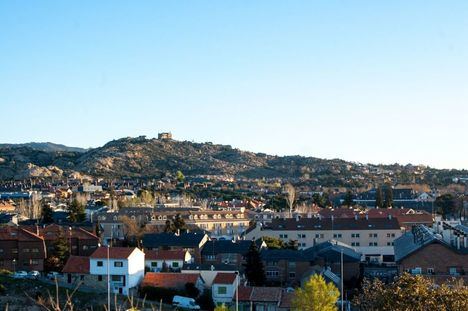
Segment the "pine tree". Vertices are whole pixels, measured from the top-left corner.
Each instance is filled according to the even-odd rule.
[[[392,207],[393,203],[393,190],[390,184],[387,183],[385,186],[385,200],[383,206],[386,208]]]
[[[77,199],[74,199],[71,203],[68,208],[69,210],[69,220],[72,222],[82,222],[86,220],[86,215],[84,205],[80,203]]]
[[[382,208],[383,206],[383,197],[382,186],[381,188],[380,184],[376,190],[376,198],[375,207],[378,208]]]
[[[244,264],[246,277],[251,286],[263,286],[266,280],[264,266],[262,261],[256,244],[253,241],[246,256],[246,263]]]
[[[344,205],[348,207],[351,207],[353,204],[354,203],[353,194],[351,191],[352,190],[348,190],[345,195],[344,199],[343,204]]]
[[[49,204],[44,204],[42,208],[42,222],[47,224],[52,223],[53,223],[53,212]]]
[[[53,245],[53,250],[48,256],[46,264],[47,266],[47,270],[52,271],[50,270],[57,271],[61,271],[67,260],[70,254],[70,246],[66,237],[62,229],[59,234]]]

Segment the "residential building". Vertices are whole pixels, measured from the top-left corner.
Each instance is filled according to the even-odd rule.
[[[202,263],[207,264],[227,264],[236,266],[238,270],[243,270],[243,266],[245,256],[248,252],[252,242],[251,240],[212,240],[205,243],[201,252],[202,256]],[[260,239],[255,242],[259,250],[266,247],[266,243]]]
[[[237,287],[240,282],[238,274],[234,273],[229,273],[219,272],[213,281],[212,286],[212,298],[215,304],[230,304],[234,297]]]
[[[395,260],[398,265],[400,273],[407,272],[414,274],[424,275],[431,278],[437,283],[442,283],[452,278],[460,278],[468,282],[468,247],[459,245],[455,246],[444,240],[442,236],[429,228],[421,225],[406,233],[395,241]]]
[[[239,290],[238,298],[239,300],[239,311],[248,311],[252,310],[261,311],[276,311],[289,310],[289,308],[284,300],[288,299],[289,305],[291,297],[281,287],[252,287],[240,286],[238,290]]]
[[[46,244],[43,237],[22,228],[11,226],[0,227],[0,269],[6,269],[12,271],[22,270],[29,271],[44,271],[44,262],[47,256]]]
[[[187,284],[192,284],[202,293],[204,289],[204,282],[200,275],[201,274],[183,273],[163,273],[161,272],[157,273],[151,272],[147,272],[141,284],[141,287],[153,287],[180,290],[182,291],[186,289]]]
[[[199,274],[204,281],[205,288],[211,288],[214,280],[218,273],[239,273],[237,267],[233,265],[221,264],[202,264],[193,263],[189,264],[185,264],[180,272],[184,273]]]
[[[107,282],[107,275],[110,274],[111,292],[128,295],[131,289],[139,285],[144,276],[145,256],[143,252],[137,248],[113,247],[99,247],[90,257],[90,274],[97,276],[97,282]]]
[[[297,240],[300,249],[308,248],[326,241],[335,240],[350,246],[363,255],[366,260],[373,261],[371,260],[390,262],[394,261],[394,253],[393,244],[394,240],[402,235],[403,231],[397,219],[392,217],[384,218],[361,218],[357,217],[351,218],[301,218],[273,219],[271,223],[264,225],[258,224],[245,234],[245,239],[256,239],[268,236],[278,238],[286,242],[290,240]]]
[[[181,249],[171,250],[167,250],[160,249],[156,250],[145,250],[145,266],[148,271],[155,272],[166,271],[179,272],[185,263],[192,263],[192,255],[188,251]]]
[[[208,240],[208,235],[200,233],[188,232],[190,233],[173,234],[175,233],[152,233],[144,234],[143,239],[143,245],[145,250],[172,249],[180,249],[185,250],[190,252],[196,262],[200,262],[201,258],[201,250],[203,246]]]

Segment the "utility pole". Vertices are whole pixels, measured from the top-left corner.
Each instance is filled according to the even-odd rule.
[[[341,311],[345,310],[344,309],[343,300],[344,291],[343,284],[344,275],[343,270],[343,248],[341,248],[340,256],[341,258],[341,276],[340,280],[341,290]]]
[[[108,311],[112,310],[110,308],[110,266],[110,248],[108,244],[107,246],[107,290],[108,298]]]

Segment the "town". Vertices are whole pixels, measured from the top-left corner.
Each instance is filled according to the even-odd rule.
[[[345,310],[359,310],[368,298],[361,294],[369,279],[389,284],[403,276],[422,276],[439,285],[468,280],[468,229],[465,216],[468,209],[466,176],[454,176],[451,184],[437,188],[419,184],[393,184],[389,181],[357,192],[356,188],[311,186],[299,180],[281,179],[256,179],[215,176],[185,176],[181,170],[174,173],[159,179],[124,178],[114,179],[69,176],[59,179],[45,177],[2,181],[0,188],[0,269],[7,279],[22,280],[34,279],[45,284],[54,284],[65,289],[106,294],[111,298],[103,303],[113,310],[116,297],[142,299],[157,306],[171,306],[188,309],[213,310],[216,306],[231,310],[293,310],[294,296],[315,276],[320,276],[337,289],[337,305]],[[15,297],[4,295],[0,301],[1,305],[13,304]]]

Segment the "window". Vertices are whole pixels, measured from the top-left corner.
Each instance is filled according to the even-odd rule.
[[[98,275],[98,281],[102,281],[103,279],[102,275]]]
[[[0,249],[0,253],[3,253],[3,249]]]
[[[14,254],[17,254],[18,253],[18,249],[14,248],[12,250],[11,248],[11,252]]]
[[[336,238],[342,238],[342,234],[333,234],[333,237]]]
[[[216,255],[205,255],[205,259],[208,260],[216,260]]]
[[[114,262],[114,267],[123,267],[123,262],[119,261],[115,261],[117,262]]]
[[[179,266],[179,262],[174,261],[173,263],[172,261],[172,267],[174,268],[178,268]]]
[[[370,233],[369,236],[371,238],[377,238],[378,236],[378,234],[376,233]]]
[[[154,261],[151,262],[151,267],[158,267],[158,263]]]
[[[103,261],[97,261],[97,263],[96,263],[98,267],[102,267],[103,265]]]
[[[387,238],[390,238],[391,236],[391,234],[389,233],[387,233]]]
[[[298,243],[299,248],[300,247],[304,247],[305,248],[306,247],[306,243]]]
[[[29,253],[30,251],[30,249],[26,248],[24,248],[23,251],[25,253]]]
[[[277,261],[269,261],[267,264],[267,265],[272,266],[276,266],[277,265]]]
[[[421,274],[422,272],[422,271],[421,267],[414,267],[416,268],[412,269],[411,273],[414,274]]]
[[[295,278],[296,277],[296,273],[294,272],[290,272],[289,274],[289,278]]]
[[[434,268],[427,268],[427,274],[434,274]]]
[[[266,271],[266,276],[269,277],[277,277],[279,276],[279,272],[277,271]]]
[[[306,238],[306,235],[304,234],[298,234],[298,236],[297,234],[298,238]]]
[[[315,238],[324,238],[324,234],[315,234]]]
[[[377,242],[369,242],[369,246],[377,246]]]
[[[225,286],[219,286],[218,289],[218,293],[219,295],[223,295],[227,294],[227,287]]]
[[[39,251],[39,249],[37,248],[32,248],[31,251],[33,253],[38,253]]]
[[[32,264],[30,265],[39,265],[39,260],[35,259],[31,259],[30,263]]]
[[[351,246],[360,246],[360,242],[353,242],[352,241]]]
[[[288,262],[288,266],[291,270],[292,269],[296,268],[296,262],[292,261]]]
[[[351,237],[354,238],[359,238],[360,236],[360,234],[358,233],[355,233],[351,234]]]
[[[120,282],[121,280],[121,276],[119,275],[112,275],[111,277],[111,281],[114,282]]]
[[[282,238],[287,239],[288,238],[288,234],[280,234],[279,237]]]
[[[387,242],[387,246],[392,246],[395,244],[392,242]]]
[[[80,280],[84,280],[84,275],[80,275]]]
[[[86,250],[88,249],[88,246],[87,245],[83,245],[83,248],[81,249]]]
[[[458,275],[459,273],[457,271],[457,267],[449,267],[449,274],[452,275]]]

